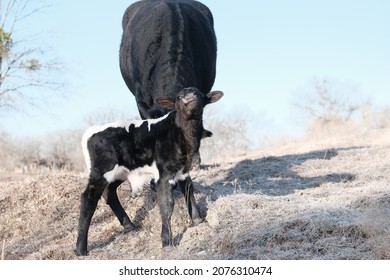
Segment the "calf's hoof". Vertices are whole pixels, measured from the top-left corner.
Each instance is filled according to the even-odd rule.
[[[168,240],[162,240],[162,248],[169,248],[173,246],[174,245],[172,240],[170,239]]]
[[[135,231],[136,229],[135,225],[133,224],[129,225],[123,225],[124,231],[126,233],[131,231]]]
[[[194,226],[198,225],[204,221],[204,219],[200,218],[196,218],[192,220],[192,225]]]
[[[87,249],[76,249],[75,254],[76,252],[76,256],[87,256],[88,252],[87,253]]]
[[[130,221],[131,220],[125,219],[122,225],[124,229],[125,232],[133,231],[136,230],[136,226]]]

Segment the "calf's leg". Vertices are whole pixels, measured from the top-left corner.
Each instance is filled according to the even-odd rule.
[[[172,239],[171,224],[171,218],[174,206],[173,191],[173,186],[170,184],[168,179],[164,178],[160,178],[157,184],[157,195],[159,208],[162,221],[162,229],[161,233],[162,245],[164,247],[173,245]]]
[[[92,217],[96,209],[99,200],[102,194],[105,187],[103,182],[91,184],[91,178],[86,189],[81,196],[80,214],[79,221],[78,234],[76,246],[76,255],[81,256],[87,255],[87,251],[88,233]]]
[[[117,195],[117,189],[123,181],[116,181],[114,182],[109,184],[105,189],[103,193],[103,196],[110,207],[118,219],[119,221],[126,231],[130,231],[135,229],[135,227],[126,213],[123,208],[121,204]]]
[[[194,225],[196,225],[202,222],[202,218],[200,216],[199,212],[194,195],[192,179],[188,177],[183,181],[179,181],[178,183],[183,194],[185,198],[186,203],[189,215]]]

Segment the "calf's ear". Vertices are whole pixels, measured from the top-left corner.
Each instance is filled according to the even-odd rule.
[[[203,129],[202,133],[202,137],[200,138],[204,139],[202,138],[212,137],[213,133],[211,131],[204,129]]]
[[[164,108],[170,109],[174,109],[175,107],[175,100],[169,97],[165,97],[165,96],[163,97],[157,97],[154,101],[155,103]]]
[[[222,91],[213,91],[211,92],[206,95],[207,97],[206,105],[207,104],[214,103],[220,100],[223,96],[224,95]]]

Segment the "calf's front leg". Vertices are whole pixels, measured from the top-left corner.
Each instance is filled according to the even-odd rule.
[[[170,184],[168,178],[160,178],[157,184],[157,195],[160,212],[162,223],[162,229],[161,233],[162,247],[170,246],[173,245],[171,227],[171,218],[173,211],[174,206],[173,189],[173,185]]]

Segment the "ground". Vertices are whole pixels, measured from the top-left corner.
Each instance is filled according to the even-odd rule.
[[[390,129],[383,129],[344,136],[334,135],[315,140],[291,140],[223,161],[204,163],[202,169],[191,173],[195,186],[196,198],[205,221],[197,226],[191,226],[183,198],[178,191],[172,221],[172,228],[176,246],[168,249],[161,249],[160,231],[161,225],[158,207],[150,203],[153,192],[146,191],[142,196],[132,197],[130,185],[124,184],[119,191],[120,197],[130,217],[141,227],[138,231],[125,233],[107,205],[101,199],[93,219],[89,235],[89,256],[79,258],[74,254],[81,192],[85,189],[87,174],[56,173],[40,175],[30,175],[0,174],[0,243],[2,259],[288,259],[390,259]]]

